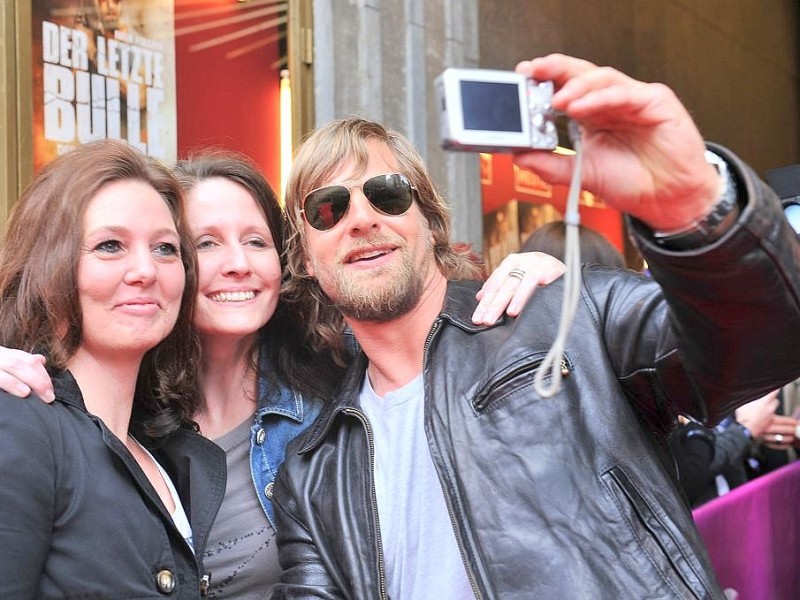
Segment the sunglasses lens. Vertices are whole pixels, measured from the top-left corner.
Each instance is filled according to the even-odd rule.
[[[308,223],[317,230],[324,231],[331,229],[341,220],[348,208],[350,199],[350,193],[348,189],[342,186],[330,186],[311,192],[306,198],[304,204],[304,211]]]
[[[410,182],[403,174],[386,174],[371,178],[364,182],[362,189],[365,196],[376,210],[386,215],[397,216],[404,214],[411,206],[413,199],[413,189]],[[344,216],[348,209],[350,202],[350,190],[343,186],[334,185],[320,188],[309,193],[306,197],[303,207],[307,222],[317,230],[326,231],[334,227]]]
[[[363,185],[363,192],[374,208],[385,214],[396,216],[404,214],[411,206],[413,199],[413,189],[408,179],[400,174],[388,174],[374,177],[366,181]]]

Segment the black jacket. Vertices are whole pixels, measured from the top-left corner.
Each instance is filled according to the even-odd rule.
[[[476,285],[451,282],[444,309],[431,328],[424,359],[425,424],[429,445],[477,598],[631,598],[723,598],[687,506],[675,485],[674,465],[666,460],[666,437],[680,411],[713,424],[736,405],[760,396],[799,375],[795,341],[800,338],[800,251],[773,195],[731,156],[748,202],[737,224],[720,241],[698,251],[670,252],[656,248],[642,231],[643,253],[662,286],[634,272],[585,267],[580,305],[566,345],[566,377],[559,392],[549,400],[536,396],[532,375],[556,336],[563,292],[561,281],[539,290],[520,316],[486,328],[471,323]],[[284,572],[273,598],[385,598],[385,578],[372,476],[370,427],[357,401],[367,362],[361,355],[349,373],[341,393],[289,451],[275,488],[280,556]]]
[[[36,398],[22,400],[0,392],[0,576],[2,597],[18,599],[88,598],[200,598],[202,570],[201,558],[212,523],[224,495],[226,479],[224,452],[210,441],[189,430],[178,430],[162,440],[157,448],[140,437],[171,478],[181,498],[193,530],[194,553],[174,525],[157,494],[135,460],[101,420],[87,413],[77,383],[67,371],[54,378],[56,401],[48,405]]]

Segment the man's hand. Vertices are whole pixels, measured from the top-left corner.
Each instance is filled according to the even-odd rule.
[[[691,117],[672,90],[662,84],[637,81],[610,67],[599,67],[587,61],[559,54],[553,54],[518,64],[516,70],[534,79],[553,81],[557,90],[552,99],[552,106],[580,124],[582,133],[583,165],[582,180],[584,188],[596,194],[608,204],[643,221],[655,230],[666,231],[679,229],[708,214],[723,191],[723,179],[704,159],[705,143]],[[569,184],[575,157],[539,151],[518,154],[514,160],[520,166],[532,169],[550,183]]]
[[[472,317],[474,324],[493,325],[500,317],[504,310],[510,316],[517,316],[532,296],[539,285],[546,285],[559,278],[566,270],[565,264],[550,255],[538,252],[514,253],[507,255],[487,280],[477,295],[479,304]]]
[[[31,354],[18,350],[0,347],[0,389],[20,397],[27,397],[32,391],[49,404],[55,398],[51,379],[45,368],[46,360],[44,356],[37,354]]]

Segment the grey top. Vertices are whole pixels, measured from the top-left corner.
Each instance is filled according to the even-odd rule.
[[[249,432],[253,417],[249,417],[246,421],[215,441],[225,451],[228,475],[225,493],[222,505],[210,533],[204,560],[205,569],[212,573],[209,594],[211,599],[261,600],[269,596],[273,583],[277,581],[280,575],[274,531],[267,519],[256,495],[250,469],[249,457],[250,447]]]

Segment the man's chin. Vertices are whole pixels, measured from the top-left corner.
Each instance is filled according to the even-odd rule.
[[[362,293],[339,298],[336,302],[337,306],[345,317],[364,322],[381,323],[387,322],[403,316],[412,310],[419,300],[419,294],[412,293],[407,289],[395,294],[387,293],[387,289],[381,289],[374,285],[369,290]]]

